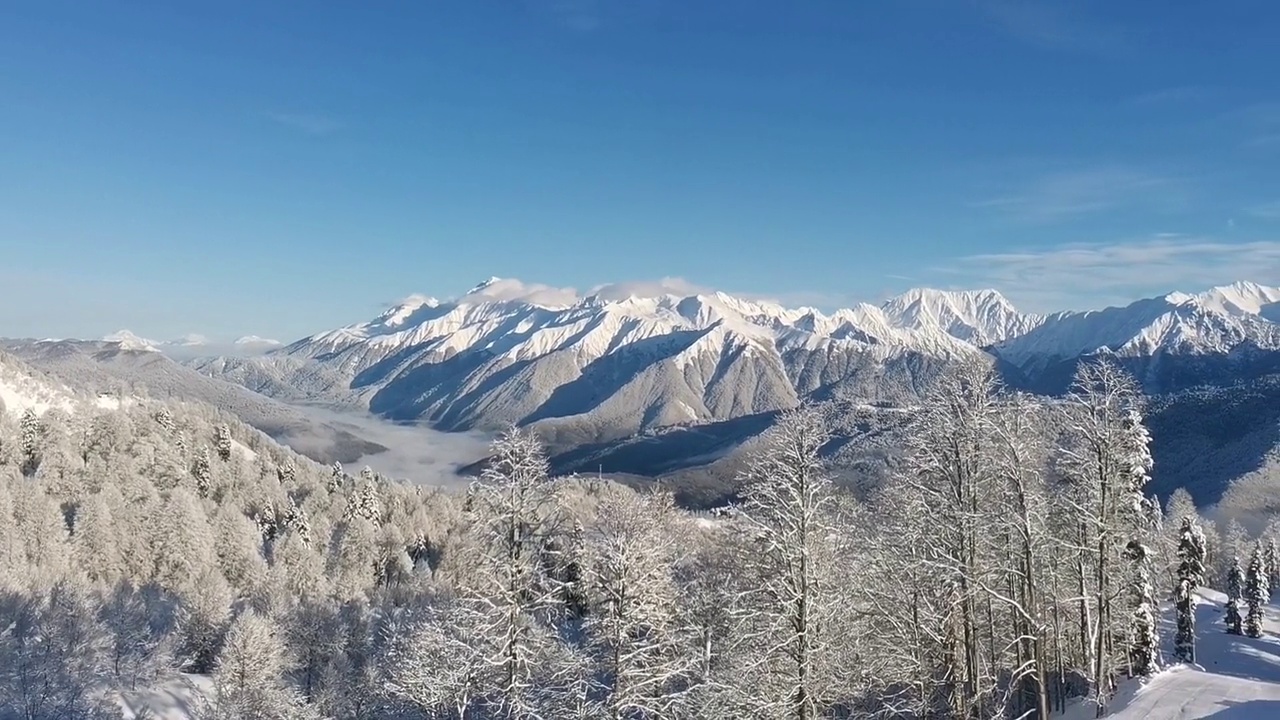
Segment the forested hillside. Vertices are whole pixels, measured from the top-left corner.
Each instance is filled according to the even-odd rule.
[[[1238,525],[1215,530],[1179,492],[1162,513],[1145,488],[1152,467],[1137,386],[1112,364],[1086,365],[1068,399],[1049,408],[1001,390],[988,365],[958,364],[941,379],[910,427],[901,467],[863,501],[837,488],[821,457],[832,440],[828,417],[809,407],[790,411],[756,447],[740,476],[745,502],[707,515],[685,514],[662,489],[643,493],[588,479],[550,477],[544,450],[532,436],[513,430],[498,440],[479,480],[466,493],[449,493],[315,464],[206,405],[139,400],[111,410],[84,403],[0,417],[0,718],[103,718],[136,713],[158,689],[190,678],[202,688],[183,712],[201,718],[600,718],[637,720],[663,718],[1036,717],[1079,698],[1105,706],[1121,679],[1155,672],[1160,663],[1154,605],[1174,591],[1183,519],[1205,530],[1204,583],[1217,583],[1254,547]],[[1273,531],[1257,547],[1270,583],[1277,567]]]

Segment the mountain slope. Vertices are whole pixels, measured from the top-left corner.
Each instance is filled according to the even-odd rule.
[[[990,289],[974,291],[942,291],[930,289],[915,289],[886,301],[882,306],[883,311],[897,326],[923,330],[939,330],[959,339],[981,347],[1025,334],[1044,322],[1044,317],[1020,313],[998,292]]]
[[[947,311],[933,318],[934,308],[901,306],[902,322],[875,306],[864,305],[827,315],[811,308],[789,309],[773,303],[744,300],[721,293],[648,297],[594,295],[568,302],[563,296],[509,299],[510,281],[490,280],[456,301],[444,302],[415,295],[370,321],[311,336],[264,357],[247,361],[207,360],[192,364],[202,372],[226,377],[283,397],[302,384],[307,399],[350,399],[352,394],[375,413],[397,420],[424,419],[443,429],[497,428],[509,424],[535,424],[558,446],[621,438],[643,429],[724,420],[792,407],[806,397],[827,397],[841,393],[890,400],[916,397],[948,361],[981,352],[947,330],[965,334],[968,320],[980,324],[971,332],[999,335],[1018,322],[1007,315],[1002,298],[985,296],[940,305]],[[334,378],[347,379],[345,389]]]
[[[30,409],[40,415],[50,409],[57,408],[68,410],[73,407],[77,399],[73,391],[53,378],[43,375],[11,355],[0,351],[0,413],[19,415]]]
[[[305,412],[234,384],[205,376],[152,350],[136,350],[127,342],[56,341],[6,341],[5,350],[31,366],[82,392],[120,397],[143,394],[154,397],[203,402],[231,412],[248,424],[322,462],[350,461],[386,448],[358,437],[347,431],[312,419]]]
[[[1280,370],[1280,327],[1259,313],[1268,306],[1267,297],[1280,297],[1280,289],[1240,283],[1193,295],[1176,293],[1097,311],[1052,314],[1031,331],[993,346],[993,353],[1020,372],[1020,383],[1036,391],[1053,393],[1065,390],[1078,359],[1099,354],[1111,356],[1132,372],[1149,392],[1167,392],[1201,385],[1230,383]]]
[[[1105,310],[1039,316],[1019,312],[996,291],[912,290],[877,305],[863,304],[829,313],[711,292],[636,294],[624,288],[604,288],[587,296],[493,278],[453,301],[414,295],[367,322],[318,333],[260,357],[204,358],[187,363],[198,371],[289,402],[321,402],[363,408],[396,421],[423,421],[443,430],[497,429],[510,424],[535,425],[558,451],[622,439],[641,431],[716,423],[771,413],[809,399],[909,405],[918,400],[944,368],[959,357],[993,357],[1014,387],[1051,394],[1065,391],[1080,359],[1109,354],[1135,374],[1149,392],[1161,393],[1208,384],[1227,384],[1280,371],[1280,327],[1267,319],[1280,289],[1242,282],[1196,294],[1175,293]]]

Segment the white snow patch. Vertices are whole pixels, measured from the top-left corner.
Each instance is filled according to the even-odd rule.
[[[205,699],[213,696],[213,679],[206,675],[183,675],[179,678],[152,689],[124,693],[118,698],[124,719],[129,720],[144,718],[151,720],[192,720],[200,715],[199,711]]]

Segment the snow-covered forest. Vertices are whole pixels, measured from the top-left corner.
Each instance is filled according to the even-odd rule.
[[[649,719],[927,717],[1042,717],[1079,700],[1105,708],[1121,681],[1194,656],[1194,592],[1198,586],[1229,590],[1235,633],[1258,633],[1267,594],[1278,584],[1280,526],[1249,529],[1202,518],[1184,490],[1161,506],[1145,489],[1151,465],[1140,395],[1132,379],[1110,363],[1083,365],[1067,398],[1051,402],[1003,391],[988,365],[961,362],[939,382],[912,428],[904,463],[892,479],[860,497],[836,489],[819,455],[830,440],[822,413],[805,406],[784,416],[741,477],[741,502],[710,515],[685,513],[661,488],[639,491],[591,478],[552,478],[539,440],[514,429],[497,440],[483,474],[466,493],[452,493],[313,463],[206,405],[156,401],[0,416],[0,719],[133,717],[159,689],[194,683],[182,712],[199,718]],[[1156,605],[1178,606],[1177,656],[1162,657]]]

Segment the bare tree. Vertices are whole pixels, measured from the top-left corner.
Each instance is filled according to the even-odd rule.
[[[493,651],[486,660],[494,667],[492,695],[500,713],[515,719],[537,716],[537,678],[554,670],[547,666],[555,640],[550,623],[560,608],[560,594],[546,554],[552,540],[560,531],[562,520],[549,480],[547,458],[539,440],[531,434],[514,428],[500,436],[480,480],[471,487],[468,500],[479,553],[474,573],[463,580],[465,591],[483,617],[479,631]]]
[[[840,570],[841,531],[835,520],[835,504],[831,481],[819,454],[830,438],[820,411],[806,405],[783,416],[745,473],[744,529],[752,539],[744,565],[754,587],[740,601],[735,641],[749,649],[743,687],[756,711],[797,720],[816,718],[835,698],[841,679],[841,657],[856,652],[855,639],[844,632],[851,614],[850,576]]]
[[[673,575],[674,560],[679,551],[675,509],[669,493],[633,494],[603,506],[594,523],[587,528],[584,538],[587,558],[583,568],[589,608],[584,625],[603,677],[608,678],[604,709],[611,720],[669,717],[671,708],[690,679],[694,664],[690,652],[691,634],[681,621]]]

